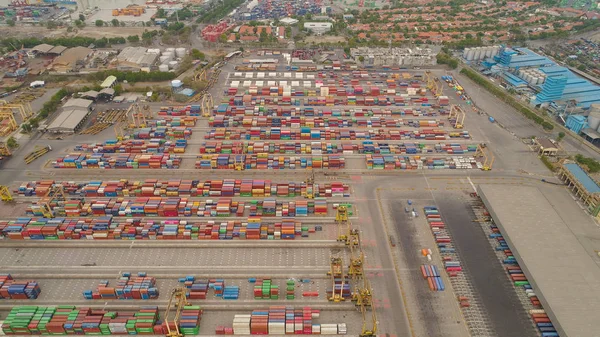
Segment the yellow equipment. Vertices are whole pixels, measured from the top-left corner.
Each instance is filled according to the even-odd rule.
[[[66,201],[67,198],[65,194],[64,189],[62,184],[53,184],[49,189],[43,197],[38,201],[38,205],[42,208],[42,213],[45,218],[54,218],[54,214],[49,204],[54,203],[60,201]]]
[[[450,113],[449,114],[448,118],[450,119],[454,118],[455,120],[453,124],[453,127],[457,129],[462,129],[463,127],[464,121],[466,114],[462,108],[460,106],[456,105],[451,105]]]
[[[25,121],[33,115],[33,111],[30,104],[29,103],[19,104],[11,104],[4,100],[0,100],[0,112],[8,112],[12,114],[15,109],[20,115],[23,123]]]
[[[441,95],[442,84],[437,77],[435,77],[429,70],[425,72],[425,76],[427,88],[428,89],[433,93],[435,97],[437,97]]]
[[[52,148],[48,145],[44,146],[36,146],[33,151],[26,156],[25,159],[26,164],[29,164],[38,158],[42,156],[52,150]]]
[[[13,202],[13,198],[7,186],[4,185],[0,185],[0,196],[2,201],[5,202]]]
[[[484,171],[488,171],[492,170],[493,164],[495,160],[495,157],[491,150],[484,144],[479,144],[476,151],[475,155],[476,159],[478,157],[483,157],[484,161],[482,166],[482,170]]]
[[[12,155],[12,153],[5,143],[4,142],[0,142],[0,156],[7,157]]]
[[[368,322],[367,313],[367,306],[362,304],[359,306],[362,316],[363,323],[362,327],[360,337],[371,336],[372,336],[376,335],[378,323],[376,314],[375,310],[371,307],[371,326],[370,330],[367,326],[367,320]]]
[[[305,197],[308,199],[314,199],[314,191],[315,175],[313,170],[311,170],[310,176],[307,178],[306,183],[306,193]]]
[[[242,152],[243,152],[241,148],[242,143],[238,143],[236,146],[237,151],[234,152],[237,152],[233,154],[234,158],[234,168],[236,171],[240,171],[244,170],[244,164],[242,160],[238,160],[238,156],[242,156]]]
[[[211,94],[209,93],[205,93],[202,97],[201,104],[202,117],[210,117],[211,115],[214,104],[213,98]]]
[[[202,70],[194,74],[194,76],[193,80],[196,81],[203,81],[201,80],[207,81],[207,73],[205,69],[202,69]]]
[[[152,113],[149,106],[145,104],[142,108],[138,103],[133,103],[129,108],[125,114],[131,116],[131,123],[130,128],[141,128],[146,127],[147,120],[152,118]]]
[[[177,287],[172,291],[164,317],[164,320],[167,328],[167,332],[166,337],[183,337],[183,335],[179,329],[179,324],[182,310],[185,306],[189,305],[186,298],[186,292],[185,288],[181,287]],[[171,310],[175,307],[175,317],[171,320],[170,318]],[[175,329],[171,329],[171,325],[174,325]]]
[[[332,257],[330,263],[330,270],[327,274],[331,276],[332,286],[332,294],[328,299],[329,301],[338,302],[345,301],[343,294],[343,290],[345,282],[345,279],[343,271],[343,259],[339,257]],[[339,293],[336,290],[336,280],[341,280],[341,285]]]
[[[7,111],[0,109],[0,120],[8,119],[8,124],[2,129],[0,129],[0,136],[5,136],[14,131],[18,129],[18,125],[16,121],[12,112],[11,111]]]

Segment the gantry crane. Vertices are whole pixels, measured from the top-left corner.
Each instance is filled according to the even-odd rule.
[[[0,100],[0,112],[8,112],[12,114],[15,109],[20,115],[23,123],[25,121],[33,115],[33,111],[30,104],[29,103],[19,104],[13,104],[9,103],[5,100]]]
[[[213,98],[211,94],[207,92],[202,96],[201,103],[201,107],[202,117],[210,117],[211,115],[214,104]]]
[[[376,335],[377,331],[378,323],[377,319],[376,312],[370,305],[368,307],[362,299],[360,303],[361,304],[357,303],[357,304],[361,313],[363,322],[360,337],[371,336]],[[367,313],[370,307],[371,315],[371,328],[368,327],[368,315]],[[370,300],[371,298],[371,293],[365,294],[364,298]],[[370,291],[370,286],[368,287],[369,291]]]
[[[189,305],[189,304],[186,298],[186,291],[184,287],[176,287],[172,292],[165,312],[164,319],[165,324],[167,329],[166,337],[183,337],[183,335],[179,329],[179,324],[181,316],[181,313],[185,306]],[[170,319],[171,309],[175,308],[175,315],[173,320]],[[173,324],[174,329],[170,328]]]
[[[138,103],[133,103],[129,108],[125,114],[131,116],[131,123],[130,128],[141,128],[146,127],[147,120],[152,118],[152,113],[149,106],[145,104],[142,108]]]
[[[462,129],[464,121],[466,114],[462,108],[458,105],[451,105],[450,112],[448,118],[451,119],[451,124],[452,122],[452,118],[455,118],[454,122],[452,126],[457,129]]]
[[[477,149],[475,155],[476,158],[481,157],[485,158],[484,159],[482,170],[487,171],[488,171],[492,170],[493,164],[495,160],[495,157],[493,153],[487,146],[488,145],[481,143],[483,144],[478,144]]]
[[[0,142],[0,156],[5,157],[11,156],[12,154],[11,150],[8,147],[5,142]]]
[[[234,160],[234,168],[236,171],[240,171],[244,170],[244,163],[241,156],[243,156],[241,147],[242,143],[241,142],[236,144],[236,149],[238,154],[233,154]],[[240,158],[238,161],[238,156],[240,156]]]
[[[314,195],[315,195],[314,191],[315,175],[314,170],[311,170],[310,174],[306,181],[306,198],[309,199],[314,199]]]
[[[2,201],[5,202],[13,202],[13,198],[11,193],[8,187],[4,185],[0,185],[0,196]]]
[[[348,246],[355,246],[359,245],[358,230],[356,229],[352,229],[349,219],[347,206],[343,205],[338,205],[336,212],[336,221],[338,224],[338,237],[337,241],[343,242]]]
[[[345,277],[343,271],[343,259],[340,257],[332,257],[330,261],[330,269],[327,274],[331,277],[332,287],[332,294],[328,299],[329,301],[338,302],[345,301],[343,294],[344,286],[346,282]],[[340,291],[336,293],[336,281],[340,280]]]
[[[436,77],[435,77],[429,70],[425,72],[426,85],[429,90],[433,93],[435,97],[437,97],[441,95],[442,85],[438,78]]]
[[[41,157],[45,154],[52,150],[51,146],[50,145],[42,146],[36,145],[33,151],[28,154],[24,159],[26,164],[29,164],[36,160],[36,159]]]
[[[65,194],[63,184],[53,184],[48,190],[42,198],[38,201],[38,205],[41,207],[43,216],[46,218],[54,218],[54,213],[50,205],[51,204],[58,201],[66,201],[67,198]]]

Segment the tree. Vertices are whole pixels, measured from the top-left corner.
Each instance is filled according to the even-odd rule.
[[[81,28],[85,26],[85,22],[81,20],[75,20],[74,23],[76,27]]]
[[[116,27],[119,26],[119,20],[117,20],[116,18],[111,20],[112,25]]]
[[[159,8],[156,13],[156,17],[159,18],[165,18],[167,17],[166,12],[163,8]]]
[[[586,66],[583,64],[581,64],[576,68],[581,71],[585,71],[586,70]]]
[[[97,20],[96,19],[95,24],[97,27],[101,27],[104,26],[104,21],[102,20]]]
[[[132,35],[127,37],[127,40],[132,43],[135,43],[140,41],[140,39],[138,35]]]
[[[557,142],[558,142],[562,141],[565,136],[565,133],[561,131],[561,132],[558,133]]]
[[[12,136],[7,140],[6,144],[10,149],[14,149],[18,147],[19,145],[16,139]]]
[[[126,25],[127,24],[123,21],[121,21],[120,24],[121,27],[125,27]]]
[[[81,21],[85,21],[85,16],[83,14],[79,14],[79,20]]]
[[[6,22],[9,26],[14,27],[15,25],[15,21],[11,19],[7,20],[6,21]]]
[[[191,52],[191,54],[194,59],[203,60],[205,59],[205,55],[197,49],[192,49]]]
[[[37,117],[35,118],[30,119],[29,124],[31,125],[32,129],[35,129],[39,127],[39,122]]]
[[[223,35],[222,33],[219,37],[219,42],[224,43],[228,42],[227,41],[227,35],[223,33]]]
[[[359,61],[362,62],[364,62],[365,59],[363,55],[360,55],[359,57]]]

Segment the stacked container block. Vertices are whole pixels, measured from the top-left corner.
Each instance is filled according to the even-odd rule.
[[[139,299],[144,300],[157,299],[159,295],[159,291],[156,287],[156,279],[153,277],[147,277],[146,273],[140,272],[137,276],[133,276],[129,273],[123,273],[120,279],[117,280],[117,284],[111,288],[109,285],[109,281],[101,281],[96,291],[88,290],[84,291],[83,295],[85,299],[119,299],[123,300],[130,299]]]
[[[10,274],[0,274],[0,299],[14,299],[18,300],[27,299],[37,299],[41,291],[39,284],[35,281],[26,280],[26,281],[15,280]]]

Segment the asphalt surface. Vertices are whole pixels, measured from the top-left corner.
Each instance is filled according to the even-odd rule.
[[[457,198],[442,194],[436,198],[437,204],[451,234],[453,242],[462,261],[463,268],[471,280],[478,298],[480,298],[498,337],[533,336],[537,335],[532,326],[525,311],[520,303],[515,291],[480,226],[473,221],[474,215],[468,203]]]

